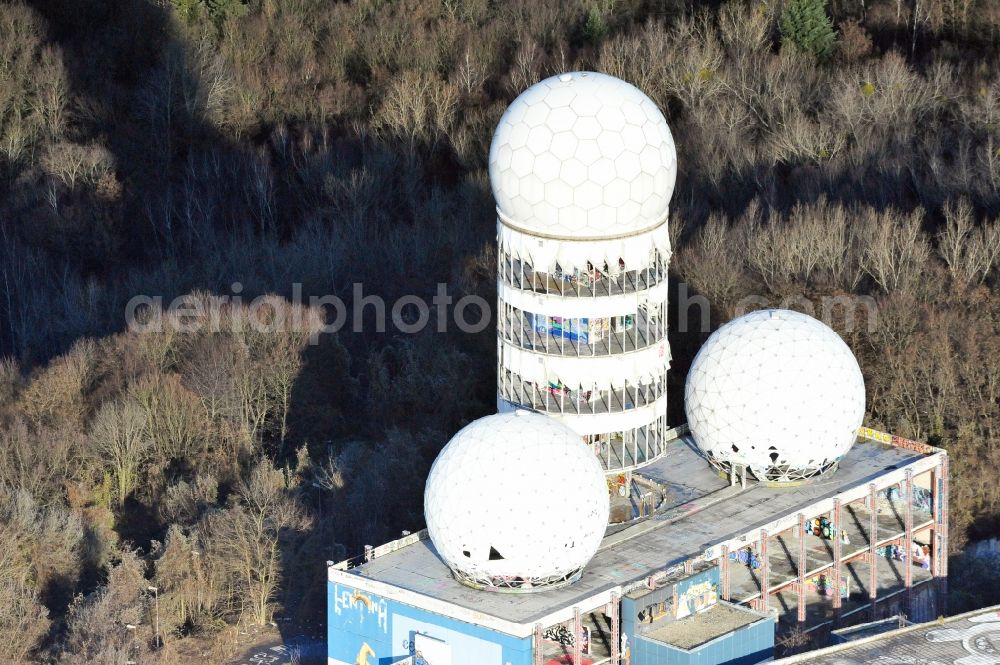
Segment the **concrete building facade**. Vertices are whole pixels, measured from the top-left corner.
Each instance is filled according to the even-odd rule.
[[[770,657],[777,634],[796,626],[809,632],[876,619],[901,612],[914,621],[927,621],[945,612],[941,600],[947,577],[948,458],[943,450],[865,428],[835,474],[793,487],[774,488],[764,483],[733,484],[706,464],[682,428],[672,429],[664,458],[640,470],[646,481],[662,487],[666,498],[654,513],[609,529],[599,550],[576,584],[543,592],[505,595],[474,590],[456,581],[423,531],[368,550],[364,556],[329,565],[329,665],[381,665],[424,662],[433,665],[659,665],[663,663],[750,663]],[[705,626],[727,626],[720,635]]]

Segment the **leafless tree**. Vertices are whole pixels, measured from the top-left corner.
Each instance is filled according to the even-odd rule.
[[[930,246],[921,228],[922,214],[918,210],[906,215],[893,211],[877,212],[868,208],[859,221],[863,242],[862,267],[879,285],[886,292],[906,291],[915,289],[924,272],[930,256]]]
[[[698,292],[707,297],[709,301],[726,309],[746,294],[747,284],[742,279],[743,274],[742,257],[738,257],[739,247],[734,234],[723,217],[714,214],[699,231],[691,247],[685,249],[678,254],[678,261],[685,277]]]
[[[13,358],[0,358],[0,407],[12,405],[18,394],[22,386],[22,378],[19,363]]]
[[[509,92],[515,96],[540,79],[542,53],[537,43],[529,39],[520,44],[515,54],[510,74],[510,78],[508,86]]]
[[[148,653],[147,645],[152,638],[151,626],[145,620],[147,614],[146,581],[143,574],[143,563],[136,553],[127,551],[121,553],[118,561],[109,567],[106,584],[85,597],[79,597],[70,608],[65,639],[59,647],[58,662],[74,665],[89,665],[93,663],[120,665],[141,660],[141,656]]]
[[[59,136],[64,128],[69,94],[67,81],[60,52],[56,48],[43,46],[43,36],[46,31],[42,21],[34,11],[21,2],[16,2],[5,7],[0,17],[0,109],[0,154],[13,163],[20,162],[29,156],[39,139]]]
[[[977,227],[973,218],[973,211],[968,199],[964,198],[955,203],[950,201],[944,208],[945,226],[938,234],[937,239],[938,252],[956,282],[963,285],[982,284],[997,265],[1000,258],[1000,223],[994,222]]]
[[[201,572],[200,552],[196,539],[190,537],[176,524],[168,529],[164,547],[156,552],[155,573],[155,581],[160,599],[162,630],[167,633],[172,632],[170,627],[180,628],[186,623],[197,623],[204,607],[213,607],[216,599],[207,585]]]
[[[53,143],[41,160],[42,166],[50,176],[58,180],[64,185],[71,189],[81,186],[93,186],[101,178],[111,173],[114,167],[112,155],[105,147],[98,145],[87,146],[69,142]]]
[[[147,435],[152,447],[151,454],[163,460],[176,459],[189,459],[202,448],[202,443],[210,434],[209,423],[204,411],[196,396],[184,388],[177,375],[153,375],[133,384],[130,393],[143,412]]]
[[[235,505],[207,516],[201,536],[215,564],[232,580],[239,604],[249,620],[258,625],[264,624],[271,619],[272,605],[282,573],[281,541],[292,533],[305,527],[307,520],[303,512],[294,499],[288,495],[282,473],[272,468],[266,460],[255,465],[238,489],[239,502]]]
[[[71,428],[31,427],[23,417],[19,416],[0,430],[0,446],[3,450],[0,460],[0,486],[25,491],[34,499],[45,505],[60,503],[63,492],[63,483],[80,477],[80,451],[85,448],[83,435]]]
[[[50,623],[49,612],[40,600],[38,592],[23,582],[11,580],[0,580],[0,657],[6,662],[15,664],[39,662],[32,657],[33,653],[40,645],[48,630]]]
[[[60,506],[42,507],[27,491],[11,489],[0,485],[0,656],[14,663],[29,662],[29,656],[39,647],[49,628],[48,610],[41,601],[42,592],[53,593],[56,585],[71,586],[79,576],[81,561],[80,553],[84,529],[79,517]]]
[[[53,360],[25,389],[21,395],[20,403],[25,412],[36,422],[45,424],[64,422],[80,427],[87,413],[86,393],[90,390],[95,379],[98,352],[96,343],[92,340],[84,339],[77,343],[70,352]]]
[[[453,76],[452,82],[467,96],[476,94],[480,92],[489,74],[488,63],[484,62],[481,56],[481,51],[470,46],[465,51],[460,60]]]
[[[217,422],[224,418],[234,417],[238,409],[238,398],[236,386],[236,366],[234,344],[228,336],[220,335],[194,336],[185,349],[179,366],[182,384],[199,397],[210,421]]]
[[[375,125],[406,141],[412,152],[420,142],[433,148],[443,137],[454,121],[459,97],[457,88],[450,83],[438,80],[427,74],[406,69],[390,86],[382,105],[374,119]]]
[[[165,523],[185,525],[193,525],[206,511],[215,506],[218,496],[218,482],[213,476],[199,473],[191,482],[181,480],[167,487],[159,505],[159,511],[162,518]]]
[[[147,419],[141,406],[131,397],[120,401],[107,402],[96,414],[91,429],[91,435],[101,459],[113,475],[115,482],[115,499],[121,506],[139,484],[139,471],[151,454],[151,441]]]
[[[719,31],[728,56],[732,60],[740,60],[759,56],[770,48],[770,30],[773,17],[772,12],[767,6],[740,2],[729,2],[721,6],[718,16]]]

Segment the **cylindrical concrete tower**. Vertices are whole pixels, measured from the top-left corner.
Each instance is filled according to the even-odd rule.
[[[542,80],[521,94],[504,113],[491,144],[489,170],[498,216],[498,408],[502,412],[522,407],[550,414],[580,434],[610,474],[648,464],[662,452],[666,430],[666,375],[671,357],[667,339],[667,270],[671,251],[667,226],[668,206],[676,176],[676,153],[669,127],[656,105],[636,87],[609,75],[577,71]]]

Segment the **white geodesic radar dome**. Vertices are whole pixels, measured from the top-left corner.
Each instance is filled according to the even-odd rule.
[[[674,142],[666,120],[654,102],[633,85],[609,75],[592,72],[575,72],[553,76],[530,87],[512,102],[498,123],[489,154],[489,173],[499,213],[506,221],[526,231],[563,237],[596,238],[633,234],[654,227],[665,220],[676,177],[676,154]]]
[[[435,548],[459,581],[475,587],[499,591],[541,590],[572,582],[594,555],[605,533],[609,512],[608,489],[600,463],[578,434],[550,417],[526,411],[484,417],[461,429],[441,451],[432,467],[425,487],[424,508],[428,531]]]
[[[727,323],[710,336],[693,361],[685,385],[685,410],[693,440],[715,466],[729,472],[735,464],[748,468],[758,480],[783,482],[805,479],[833,468],[854,443],[865,413],[865,385],[855,355],[835,331],[813,317],[793,311],[773,309],[753,312]]]

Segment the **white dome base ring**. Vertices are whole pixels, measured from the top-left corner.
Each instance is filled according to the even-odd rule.
[[[797,484],[806,482],[835,471],[839,463],[839,459],[818,467],[791,468],[786,466],[752,467],[744,467],[758,482],[786,486],[790,484]],[[720,460],[709,454],[707,458],[711,466],[728,477],[732,476],[737,470],[732,462]]]
[[[454,578],[465,586],[478,590],[500,593],[528,593],[546,591],[560,588],[571,585],[579,579],[582,574],[582,567],[564,575],[544,577],[531,577],[527,578],[503,576],[491,577],[477,577],[467,574],[455,569],[451,569]]]

